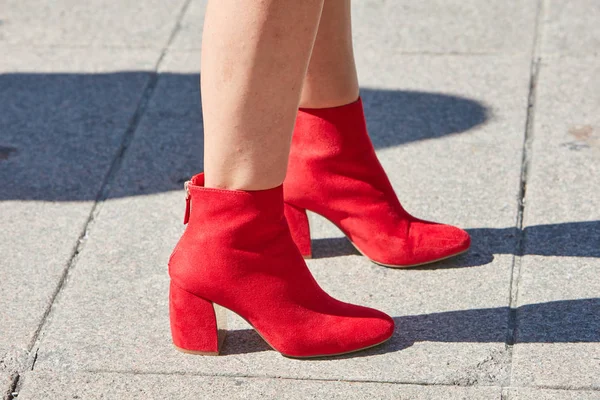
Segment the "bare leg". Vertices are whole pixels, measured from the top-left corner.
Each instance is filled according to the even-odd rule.
[[[291,138],[305,74],[315,38],[323,5],[323,0],[304,0],[300,1],[278,0],[210,0],[207,7],[203,39],[201,87],[205,135],[205,147],[204,166],[207,187],[252,190],[262,190],[280,185],[285,177]]]
[[[353,102],[358,98],[359,92],[358,82],[353,52],[351,25],[351,0],[325,0],[321,19],[307,74],[304,83],[301,101],[301,106],[309,108],[322,108],[339,106]]]

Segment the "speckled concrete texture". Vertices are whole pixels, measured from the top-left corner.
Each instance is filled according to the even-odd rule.
[[[158,399],[182,399],[186,398],[219,400],[234,399],[281,399],[285,400],[310,399],[357,400],[361,399],[418,400],[476,400],[499,399],[501,389],[492,387],[459,387],[380,384],[349,382],[269,379],[236,377],[208,377],[189,375],[142,375],[111,373],[98,373],[54,374],[34,372],[24,375],[24,390],[20,392],[18,397],[31,400],[53,398],[58,394],[65,399],[141,399],[145,400]],[[110,388],[110,392],[104,392],[104,388]]]
[[[85,50],[11,49],[11,57],[0,58],[0,103],[4,109],[0,113],[0,240],[0,294],[0,371],[11,373],[27,368],[34,356],[30,353],[46,314],[62,281],[63,274],[71,262],[105,177],[120,146],[157,58],[158,52],[141,50],[126,52],[115,50],[89,51]],[[8,48],[2,47],[2,54],[9,54]]]
[[[514,381],[522,385],[569,388],[600,389],[600,282],[597,277],[600,266],[600,203],[596,194],[600,192],[600,117],[596,111],[600,108],[600,81],[592,78],[600,73],[600,59],[595,57],[546,59],[539,66],[536,112],[531,150],[531,169],[529,175],[526,200],[524,253],[518,287],[517,338],[513,370]],[[566,109],[564,104],[578,104]]]

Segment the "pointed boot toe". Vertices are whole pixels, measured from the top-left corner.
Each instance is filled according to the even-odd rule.
[[[413,251],[411,257],[405,262],[412,262],[412,265],[407,264],[406,266],[416,266],[430,263],[442,260],[458,255],[467,251],[470,246],[470,237],[467,232],[454,226],[434,223],[425,221],[418,221],[411,224],[410,236],[410,240],[413,244],[412,247]]]

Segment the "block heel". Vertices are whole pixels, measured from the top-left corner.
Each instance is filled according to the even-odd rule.
[[[179,350],[188,353],[202,355],[218,355],[225,339],[226,329],[226,319],[225,310],[211,302],[186,291],[171,282],[170,286],[169,301],[171,330],[174,345]]]
[[[306,210],[289,204],[285,202],[284,211],[291,233],[293,239],[304,258],[312,258],[312,253],[309,223]]]

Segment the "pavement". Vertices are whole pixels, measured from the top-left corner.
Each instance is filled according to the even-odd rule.
[[[405,207],[417,216],[466,227],[474,240],[469,254],[425,268],[394,270],[372,264],[356,252],[339,231],[328,222],[311,214],[315,258],[307,263],[321,285],[337,298],[381,309],[394,317],[398,328],[388,344],[355,355],[324,360],[302,361],[285,358],[274,351],[240,318],[230,313],[230,332],[221,357],[190,356],[174,350],[169,335],[167,258],[183,229],[184,197],[183,182],[201,169],[203,143],[198,71],[205,0],[146,1],[3,0],[0,5],[0,391],[6,399],[306,399],[600,399],[600,3],[596,0],[426,0],[356,0],[353,5],[356,54],[369,128],[379,156]]]

